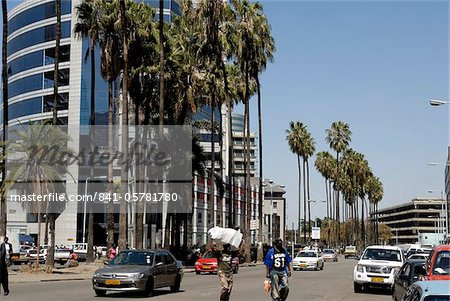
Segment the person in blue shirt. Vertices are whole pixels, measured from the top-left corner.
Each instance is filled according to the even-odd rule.
[[[264,264],[266,265],[266,277],[270,278],[271,284],[271,295],[272,301],[286,301],[289,291],[288,283],[288,279],[291,275],[292,268],[291,263],[291,258],[288,253],[284,248],[282,238],[277,238],[274,243],[274,247],[269,250],[264,260]]]

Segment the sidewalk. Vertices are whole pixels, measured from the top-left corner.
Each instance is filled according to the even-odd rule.
[[[64,281],[91,280],[94,271],[101,268],[105,265],[101,262],[96,262],[91,264],[86,264],[82,263],[77,267],[71,268],[67,268],[55,270],[52,274],[48,274],[44,272],[31,272],[9,271],[9,283],[26,283],[41,282]],[[188,266],[183,268],[184,273],[194,273],[195,271],[194,266]],[[245,263],[240,265],[240,267],[254,267],[263,264],[261,263]]]

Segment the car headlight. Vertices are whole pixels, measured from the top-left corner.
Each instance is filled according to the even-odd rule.
[[[101,277],[101,274],[99,272],[95,272],[93,276],[99,278],[97,277]]]
[[[144,273],[132,273],[134,274],[130,274],[130,278],[135,279],[140,279],[144,277]]]
[[[196,262],[195,265],[197,266],[202,264],[200,262]]]
[[[364,266],[360,264],[358,264],[357,267],[357,271],[361,273],[365,272],[364,271]]]

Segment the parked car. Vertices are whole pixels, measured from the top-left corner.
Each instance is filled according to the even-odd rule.
[[[416,282],[409,287],[402,299],[402,301],[446,301],[450,300],[450,295],[449,284],[448,280],[438,280],[436,281],[420,281]]]
[[[357,250],[355,246],[346,246],[344,252],[344,258],[351,258],[349,257],[357,258]]]
[[[336,251],[333,249],[323,249],[323,255],[324,261],[329,261],[336,262],[338,261],[338,257]]]
[[[179,291],[183,275],[183,270],[182,263],[176,260],[174,256],[168,251],[164,250],[127,250],[118,253],[114,259],[110,261],[108,266],[95,272],[92,279],[93,288],[97,296],[104,296],[108,291],[135,292],[141,292],[147,296],[151,296],[155,288],[170,287],[171,291],[175,292]]]
[[[354,293],[361,293],[366,287],[371,286],[382,287],[391,289],[394,283],[394,277],[398,269],[400,269],[405,261],[404,255],[402,251],[399,247],[391,246],[369,246],[364,251],[358,263],[354,268]]]
[[[57,262],[61,264],[64,264],[71,258],[72,250],[68,248],[60,248],[55,250],[54,258],[55,262]]]
[[[218,266],[218,262],[216,257],[215,256],[212,252],[207,252],[195,262],[195,266],[194,267],[196,274],[199,274],[203,272],[210,273],[217,273]],[[239,267],[239,263],[240,261],[238,257],[233,257],[232,262],[232,267],[233,273],[238,273]]]
[[[29,249],[26,256],[28,257],[30,262],[36,262],[37,258],[38,257],[38,259],[39,263],[43,263],[46,261],[47,249],[40,249],[39,253],[39,257],[37,254],[37,249]]]
[[[324,258],[321,252],[315,250],[312,250],[308,251],[300,251],[293,260],[292,263],[292,268],[295,270],[306,269],[323,270],[324,268]]]
[[[427,276],[428,280],[450,280],[450,245],[442,245],[434,248],[428,259],[427,264]]]
[[[404,294],[409,286],[413,283],[417,281],[426,280],[426,261],[422,259],[420,260],[407,260],[395,276],[394,283],[392,291],[393,300],[398,301],[402,300]]]
[[[418,259],[427,260],[430,255],[429,253],[414,253],[416,254],[412,254],[406,259]]]
[[[20,245],[17,253],[12,253],[11,258],[12,264],[21,264],[28,263],[30,258],[27,255],[27,251],[33,248],[32,246],[28,245]]]

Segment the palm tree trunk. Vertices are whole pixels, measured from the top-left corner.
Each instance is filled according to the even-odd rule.
[[[128,158],[128,81],[129,74],[128,47],[127,25],[126,16],[126,5],[125,0],[120,0],[120,16],[122,28],[123,52],[123,61],[124,65],[123,69],[122,90],[122,131],[121,142],[124,161],[127,162]],[[128,169],[126,164],[121,164],[121,193],[119,223],[119,239],[118,243],[120,251],[126,249],[126,245],[127,235],[126,231],[127,227],[127,210],[125,200],[125,195],[128,190]]]
[[[326,243],[329,248],[330,245],[330,229],[331,225],[330,216],[330,202],[328,190],[328,182],[327,178],[324,178],[325,184],[326,196],[327,214],[327,220],[328,224],[327,231],[327,236]]]
[[[306,171],[307,183],[307,189],[308,207],[308,216],[309,226],[308,224],[309,230],[309,235],[311,241],[311,235],[312,231],[311,224],[311,220],[310,203],[310,189],[309,172],[309,163],[307,158],[306,161],[306,167],[307,173]]]
[[[259,76],[256,76],[257,93],[258,99],[258,124],[259,146],[259,182],[258,205],[259,227],[259,232],[258,241],[262,243],[262,232],[263,200],[263,153],[262,122],[262,118],[261,89],[260,85]],[[260,259],[258,255],[258,260],[262,260],[262,254]]]
[[[95,132],[94,128],[95,124],[95,40],[91,39],[90,48],[91,79],[90,102],[90,118],[89,122],[90,128],[90,148],[92,153],[94,153],[95,143]],[[94,235],[94,231],[93,227],[94,223],[94,219],[92,207],[92,203],[88,203],[89,212],[88,216],[87,247],[86,263],[90,263],[94,261],[94,251],[93,247]],[[90,180],[94,182],[94,166],[92,163],[90,166]],[[86,181],[86,185],[88,185],[88,181]]]
[[[305,244],[310,240],[310,236],[307,241],[306,232],[308,231],[307,226],[307,219],[306,221],[307,215],[307,208],[308,208],[307,204],[306,185],[306,176],[305,161],[304,159],[302,164],[303,174],[303,194],[304,200],[303,198],[304,209],[303,216],[304,214],[303,224],[304,230],[303,228],[304,236],[304,242]]]
[[[114,243],[114,215],[113,192],[113,161],[109,159],[108,166],[108,172],[107,177],[109,197],[108,204],[107,225],[107,244],[109,249]],[[113,132],[113,81],[111,78],[108,82],[108,150],[109,154],[113,153],[113,142],[114,137]]]
[[[211,220],[209,227],[210,229],[216,225],[215,220],[216,214],[214,206],[215,202],[215,142],[214,135],[216,131],[215,122],[215,95],[212,95],[211,114],[211,137],[210,141],[211,153],[211,163],[210,174],[211,186],[207,188],[210,192],[209,197],[210,195],[210,202],[209,206],[210,210]]]
[[[301,224],[301,181],[302,177],[301,174],[301,164],[300,157],[297,153],[298,172],[298,229],[299,237],[300,239],[302,227]]]
[[[3,29],[2,40],[2,85],[3,115],[3,122],[2,141],[5,143],[7,140],[8,118],[8,84],[7,61],[7,39],[8,33],[7,4],[7,0],[2,0],[2,16],[3,24],[2,31]],[[2,192],[0,196],[0,237],[6,237],[7,211],[6,192]],[[1,168],[2,179],[2,183],[5,183],[6,177],[6,158],[4,158]]]
[[[246,242],[245,247],[246,263],[251,261],[250,251],[251,243],[251,232],[250,228],[251,214],[252,206],[251,208],[250,181],[250,169],[251,165],[250,158],[250,107],[249,74],[249,64],[247,61],[245,64],[245,114],[246,124],[245,131],[246,129],[245,138],[246,143],[245,152],[246,161],[245,166],[246,166],[245,175],[245,183],[244,187],[245,191],[246,213],[246,220],[245,224],[246,232]]]
[[[337,227],[336,232],[337,244],[339,245],[341,244],[340,237],[340,213],[339,194],[339,152],[337,152],[336,163],[336,178],[335,187],[336,198],[335,202],[336,208],[336,217]]]
[[[60,51],[61,29],[61,0],[56,0],[56,15],[57,23],[56,21],[55,46],[54,73],[54,89],[53,118],[53,127],[58,125],[57,115],[59,96],[58,92],[59,78],[59,57]],[[47,273],[51,273],[53,269],[54,263],[55,241],[55,219],[56,217],[54,213],[49,213],[49,204],[47,204],[45,227],[45,239],[48,243],[48,233],[50,230],[50,244],[48,248],[47,260],[46,265],[47,265],[46,269]]]

